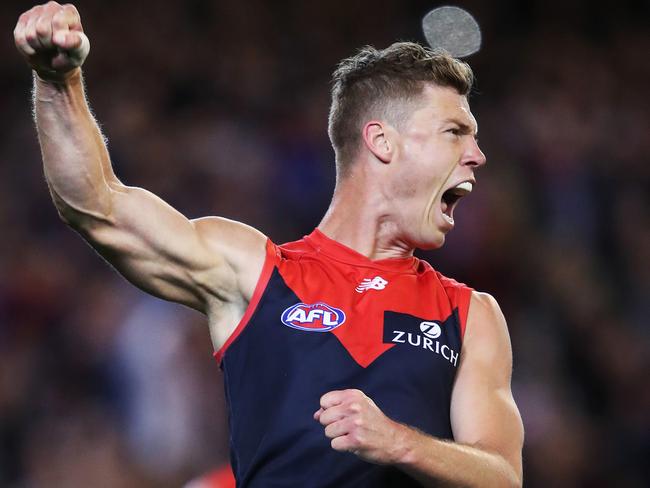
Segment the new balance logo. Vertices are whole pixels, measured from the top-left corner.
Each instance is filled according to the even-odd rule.
[[[381,290],[385,289],[385,288],[388,283],[388,281],[379,276],[372,278],[373,279],[367,278],[362,280],[362,281],[355,289],[358,293],[362,293],[366,291],[371,289],[376,290]]]

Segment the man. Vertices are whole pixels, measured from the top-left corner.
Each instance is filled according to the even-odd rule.
[[[495,300],[439,274],[412,255],[414,248],[439,248],[453,225],[453,207],[474,188],[474,171],[486,161],[476,142],[477,125],[466,101],[473,78],[469,66],[443,53],[434,53],[412,43],[397,43],[382,51],[368,48],[341,63],[334,76],[329,132],[336,153],[337,183],[331,206],[317,229],[302,240],[279,247],[247,225],[216,217],[189,220],[148,191],[123,185],[114,175],[103,138],[86,103],[80,68],[90,49],[75,7],[51,2],[21,15],[14,33],[17,47],[34,70],[35,114],[47,182],[60,215],[131,282],[156,296],[187,305],[207,314],[213,345],[224,372],[230,419],[233,470],[240,486],[499,486],[521,486],[523,427],[510,390],[511,350],[505,321]]]

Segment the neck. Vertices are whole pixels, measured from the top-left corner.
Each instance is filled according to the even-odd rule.
[[[319,230],[329,237],[373,260],[409,257],[413,255],[413,249],[399,238],[399,222],[397,216],[390,210],[395,205],[388,205],[389,201],[383,189],[377,185],[373,185],[363,172],[359,170],[343,178],[338,182],[329,208],[318,227]]]

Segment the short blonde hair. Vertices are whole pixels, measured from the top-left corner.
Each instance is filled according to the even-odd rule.
[[[328,133],[336,154],[337,175],[342,177],[346,174],[360,147],[362,127],[366,120],[379,114],[394,114],[396,105],[404,112],[419,98],[426,83],[432,83],[440,86],[454,88],[460,95],[469,95],[474,81],[473,73],[469,65],[453,57],[443,50],[432,50],[412,42],[398,42],[381,51],[369,46],[362,48],[357,54],[340,62],[332,77],[332,100],[329,114]]]

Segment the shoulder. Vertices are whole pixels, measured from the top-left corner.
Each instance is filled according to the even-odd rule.
[[[216,256],[220,256],[232,271],[239,288],[244,297],[249,298],[252,294],[259,276],[267,259],[270,241],[263,233],[248,225],[232,220],[220,217],[205,217],[191,220],[205,248]]]
[[[230,245],[229,241],[234,239],[243,244],[249,243],[253,244],[263,242],[268,238],[263,233],[251,226],[240,222],[222,217],[211,216],[194,219],[191,222],[204,238],[215,244],[219,241],[226,246]]]
[[[511,345],[506,320],[499,305],[494,297],[487,293],[472,291],[467,321],[467,325],[463,347],[465,353],[482,362],[488,362],[494,364],[502,364],[507,371],[511,367],[512,359]]]
[[[204,245],[235,262],[230,264],[238,264],[239,260],[253,258],[259,256],[264,257],[267,238],[263,233],[252,227],[243,223],[221,217],[210,216],[191,220]]]
[[[499,305],[495,298],[488,293],[472,290],[471,293],[469,319],[482,321],[486,320],[497,321],[505,321]]]

